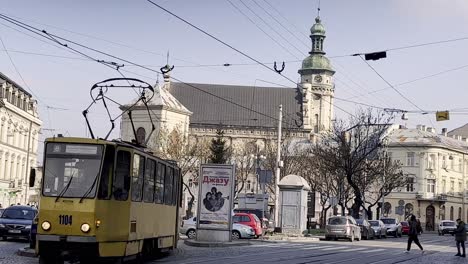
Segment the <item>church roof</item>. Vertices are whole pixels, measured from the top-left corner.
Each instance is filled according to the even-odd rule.
[[[188,113],[192,113],[188,109],[171,94],[167,89],[168,84],[165,82],[162,86],[157,83],[154,87],[154,95],[147,103],[149,107],[154,106],[160,106],[168,108],[173,110]],[[128,107],[134,104],[139,98],[135,98],[132,102],[123,107]],[[140,101],[134,106],[139,107],[144,107],[144,103]]]
[[[283,107],[283,121],[290,122],[295,126],[294,119],[300,125],[302,124],[301,109],[302,100],[300,92],[295,88],[263,87],[230,85],[210,84],[200,84],[192,83],[188,84],[171,82],[170,93],[194,114],[190,118],[191,125],[197,124],[204,125],[219,125],[220,123],[224,126],[240,126],[273,128],[277,128],[278,108],[281,103]],[[222,98],[249,108],[245,109],[221,99]],[[258,113],[249,110],[251,109],[260,113]]]

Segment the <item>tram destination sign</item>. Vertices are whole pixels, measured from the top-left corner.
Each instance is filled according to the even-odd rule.
[[[234,189],[234,180],[235,170],[233,165],[205,164],[200,167],[199,189],[197,228],[200,229],[223,230],[230,230],[231,224],[231,215],[233,203]]]

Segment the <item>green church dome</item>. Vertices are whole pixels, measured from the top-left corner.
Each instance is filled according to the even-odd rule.
[[[322,54],[313,53],[305,59],[303,60],[302,65],[302,69],[300,70],[326,70],[334,72],[329,59],[325,56]]]
[[[315,21],[317,22],[312,26],[310,30],[312,35],[325,35],[325,29],[323,25],[321,23],[320,17],[316,17]]]

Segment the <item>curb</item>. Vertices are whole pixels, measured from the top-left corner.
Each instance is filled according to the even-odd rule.
[[[249,242],[238,241],[234,242],[207,242],[188,240],[184,240],[184,244],[195,247],[227,247],[240,246],[244,246],[251,245],[251,243]]]
[[[24,248],[21,248],[17,250],[16,254],[20,256],[29,257],[33,258],[37,257],[35,250],[31,249],[28,247]]]
[[[274,239],[267,239],[259,240],[255,240],[255,242],[272,243],[291,242],[314,242],[318,241],[323,240],[322,238],[318,237],[313,237],[305,238],[299,237],[294,239],[290,238]]]

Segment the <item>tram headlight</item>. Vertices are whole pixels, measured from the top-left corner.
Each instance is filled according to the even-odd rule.
[[[50,230],[51,226],[51,225],[48,221],[44,221],[41,225],[42,229],[45,231],[46,231]]]
[[[81,225],[81,231],[85,233],[89,232],[90,230],[90,225],[86,223],[85,223]]]

